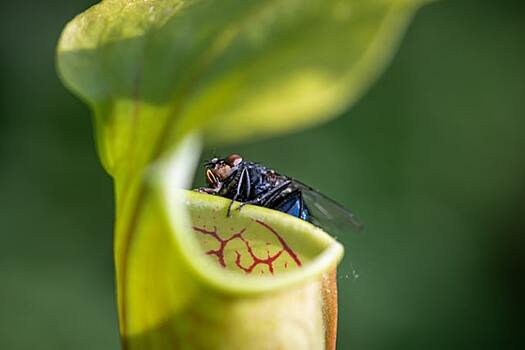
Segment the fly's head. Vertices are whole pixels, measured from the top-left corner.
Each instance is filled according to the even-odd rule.
[[[210,187],[218,191],[221,189],[225,181],[242,161],[242,157],[236,154],[232,154],[225,158],[214,158],[205,163],[205,170],[206,180]]]

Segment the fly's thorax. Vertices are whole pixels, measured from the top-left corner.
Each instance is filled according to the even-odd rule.
[[[274,187],[277,187],[290,180],[289,179],[289,178],[285,176],[280,175],[273,170],[268,170],[266,174],[266,178],[269,183]]]

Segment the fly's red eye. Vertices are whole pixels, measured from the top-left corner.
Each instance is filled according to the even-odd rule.
[[[225,159],[226,163],[232,167],[234,167],[238,165],[242,162],[242,158],[240,155],[236,154],[231,154]]]

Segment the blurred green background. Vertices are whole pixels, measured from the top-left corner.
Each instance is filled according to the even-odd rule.
[[[525,240],[523,219],[525,212],[525,9],[522,1],[478,1],[456,0],[431,4],[419,12],[391,66],[363,99],[349,112],[325,126],[279,138],[206,151],[205,155],[239,152],[247,159],[259,161],[322,190],[354,210],[367,227],[363,234],[341,237],[348,251],[340,273],[340,315],[338,349],[517,349],[525,346]],[[96,1],[21,1],[1,3],[0,7],[0,349],[119,349],[112,262],[113,193],[111,180],[103,171],[96,156],[88,108],[63,88],[54,69],[54,49],[64,23]],[[354,268],[359,278],[350,276]]]

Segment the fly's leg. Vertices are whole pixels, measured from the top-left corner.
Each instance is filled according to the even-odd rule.
[[[194,191],[202,193],[212,194],[216,194],[218,191],[219,190],[215,188],[211,188],[201,187],[194,190]]]
[[[244,168],[241,172],[238,180],[235,194],[232,199],[228,207],[227,212],[227,217],[231,217],[231,210],[233,203],[241,197],[248,198],[251,192],[251,185],[249,173],[247,168]]]
[[[249,204],[264,206],[266,207],[268,202],[270,202],[280,195],[282,191],[284,191],[291,183],[290,179],[287,181],[283,182],[282,184],[275,188],[269,191],[260,197],[253,200],[241,203],[236,209],[236,210],[240,211],[243,206]]]

